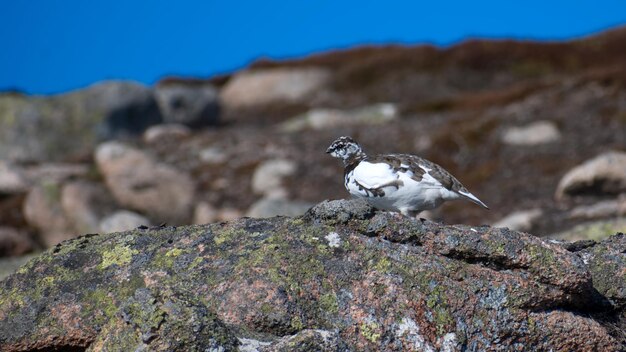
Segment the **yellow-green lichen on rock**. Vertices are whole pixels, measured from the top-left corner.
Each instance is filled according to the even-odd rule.
[[[102,252],[102,261],[100,265],[100,269],[105,269],[112,265],[122,266],[131,262],[133,255],[140,253],[135,249],[131,249],[130,247],[123,245],[117,245],[113,249]]]

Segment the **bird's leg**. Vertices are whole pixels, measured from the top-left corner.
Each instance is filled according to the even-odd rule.
[[[397,189],[401,186],[403,186],[403,181],[401,180],[396,179],[396,180],[391,181],[384,183],[384,184],[369,188],[364,186],[355,180],[354,182],[359,188],[361,190],[365,191],[368,196],[370,196],[370,192],[373,197],[384,197],[385,195],[383,188],[391,186],[396,187]]]
[[[354,183],[358,186],[359,190],[365,191],[366,194],[369,198],[369,196],[378,197],[383,197],[385,194],[384,190],[380,189],[380,187],[370,188],[363,186],[362,184],[355,180]]]

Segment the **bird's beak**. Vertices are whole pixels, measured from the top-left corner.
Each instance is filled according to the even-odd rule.
[[[329,147],[326,151],[326,153],[331,153],[332,151],[331,147]]]

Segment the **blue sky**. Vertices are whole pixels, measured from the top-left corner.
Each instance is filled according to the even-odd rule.
[[[371,43],[432,43],[445,46],[470,37],[557,40],[579,37],[626,23],[626,0],[568,1],[529,0],[525,1],[333,1],[329,0],[253,1],[151,1],[19,0],[0,0],[0,89],[15,88],[29,93],[44,94],[61,92],[81,87],[103,79],[132,79],[151,84],[167,74],[204,77],[235,70],[262,56],[276,58],[296,57],[319,51]]]

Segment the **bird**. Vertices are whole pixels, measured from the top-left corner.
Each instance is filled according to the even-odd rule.
[[[406,216],[415,217],[422,211],[436,208],[446,201],[462,199],[468,200],[485,208],[490,209],[480,199],[468,191],[458,180],[442,167],[435,163],[414,155],[406,154],[384,154],[372,156],[367,155],[355,140],[347,136],[338,137],[327,149],[326,153],[343,161],[344,167],[344,186],[353,197],[365,199],[368,203],[377,209],[394,212],[399,212]]]

